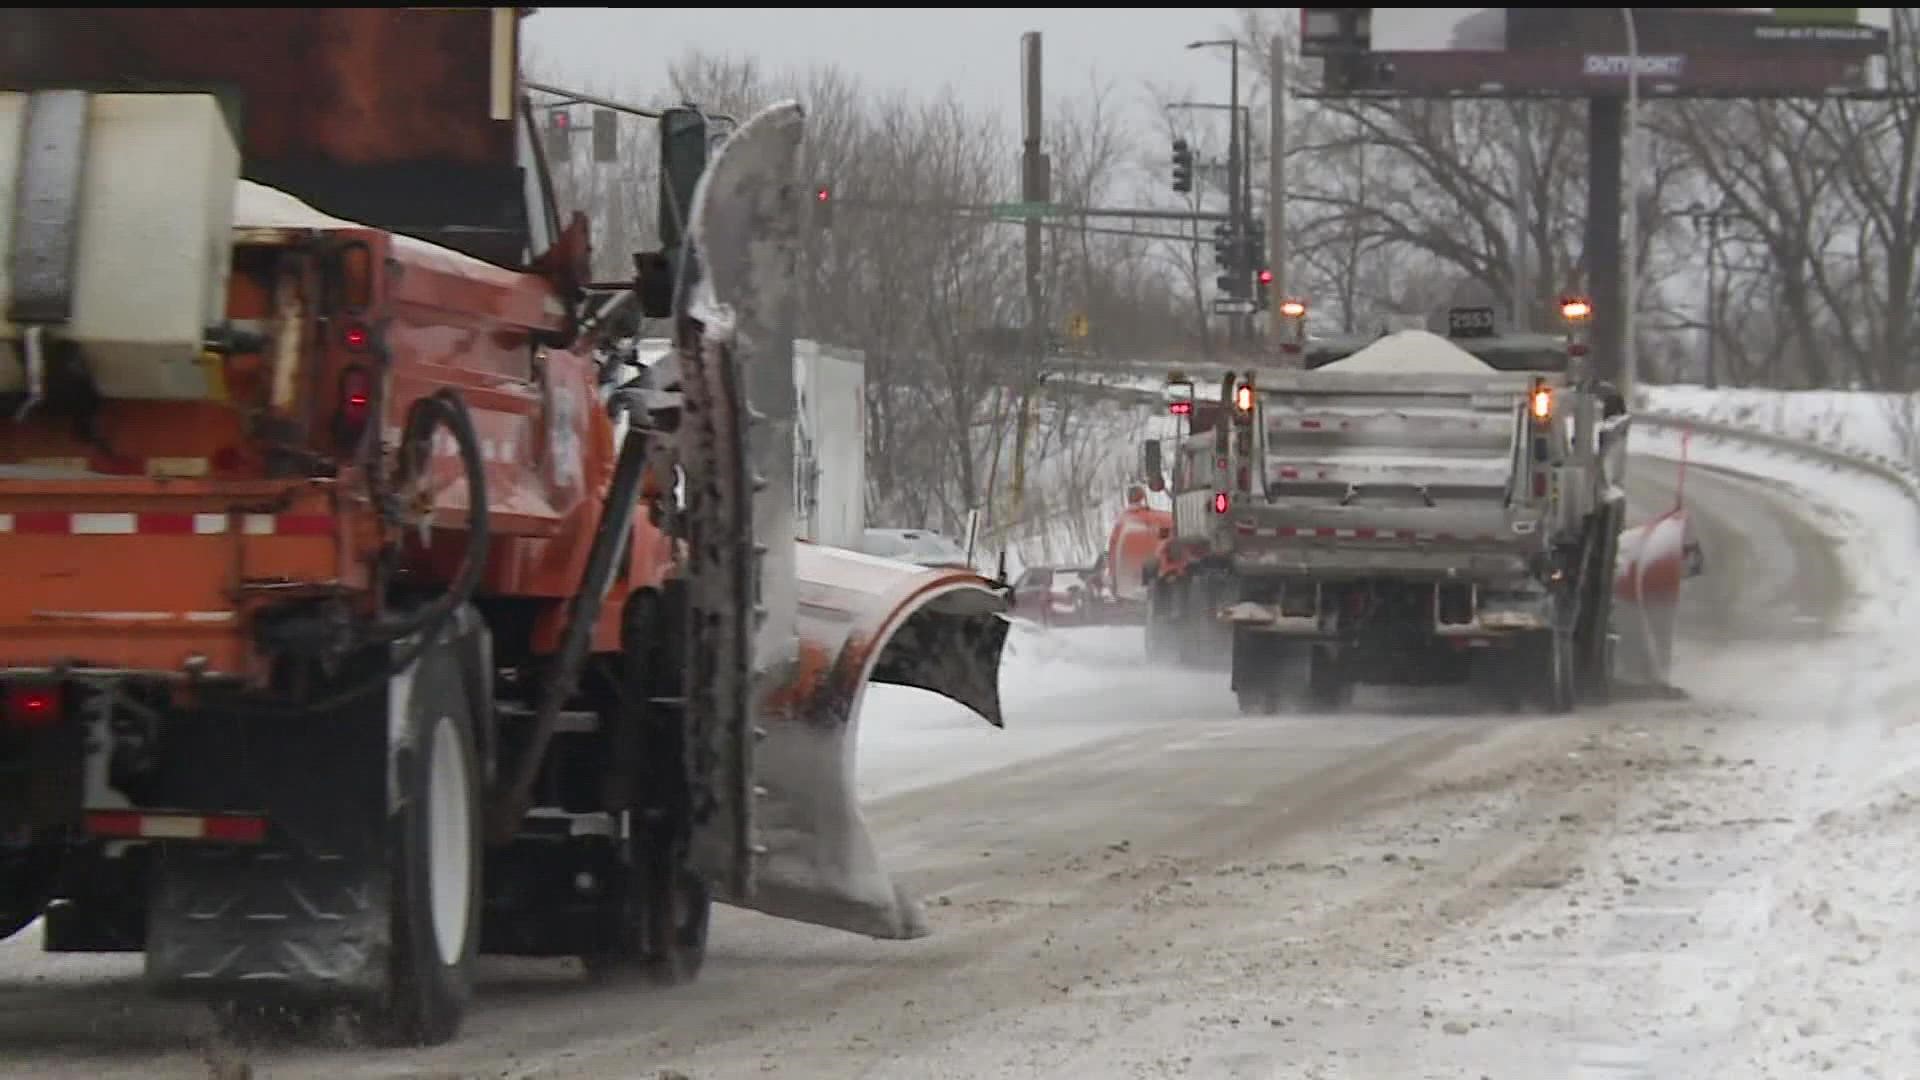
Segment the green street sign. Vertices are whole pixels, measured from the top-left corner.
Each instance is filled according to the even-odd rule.
[[[993,204],[991,211],[993,217],[1008,220],[1021,220],[1046,217],[1055,212],[1055,208],[1051,203],[1033,202],[1018,202]]]
[[[1780,23],[1802,25],[1855,25],[1858,21],[1859,8],[1777,8],[1773,10],[1775,21]]]

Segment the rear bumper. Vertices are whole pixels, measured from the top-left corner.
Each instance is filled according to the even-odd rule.
[[[1509,637],[1552,628],[1552,603],[1545,594],[1509,594],[1475,588],[1457,583],[1444,583],[1472,589],[1466,608],[1444,621],[1437,600],[1427,619],[1424,632],[1434,639],[1474,645],[1491,644]],[[1287,637],[1331,642],[1345,640],[1348,635],[1332,628],[1332,615],[1323,616],[1329,603],[1324,595],[1315,590],[1311,614],[1303,604],[1290,613],[1276,602],[1242,601],[1217,610],[1216,619],[1238,628]]]
[[[247,624],[256,607],[304,594],[361,586],[361,569],[351,557],[330,485],[321,483],[156,481],[139,480],[0,483],[0,564],[7,568],[5,589],[0,589],[0,672],[27,674],[46,671],[250,677],[256,665]]]
[[[1284,513],[1259,506],[1243,512],[1233,524],[1233,565],[1242,575],[1310,574],[1317,577],[1340,577],[1512,581],[1528,576],[1534,557],[1545,549],[1547,539],[1537,520],[1455,515],[1443,520],[1404,510],[1341,515]]]
[[[1534,553],[1530,549],[1502,548],[1473,549],[1395,541],[1249,542],[1243,538],[1236,544],[1232,559],[1235,572],[1250,577],[1307,576],[1322,578],[1389,578],[1411,580],[1469,580],[1489,582],[1513,582],[1529,577]]]

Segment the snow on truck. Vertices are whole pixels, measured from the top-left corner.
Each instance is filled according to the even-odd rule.
[[[1618,395],[1592,377],[1586,359],[1587,303],[1573,298],[1564,303],[1565,336],[1495,336],[1485,309],[1452,312],[1449,336],[1411,329],[1371,340],[1306,342],[1304,306],[1287,303],[1297,367],[1225,373],[1219,402],[1195,402],[1192,383],[1178,373],[1168,382],[1173,411],[1190,417],[1190,433],[1175,442],[1171,482],[1177,522],[1150,574],[1149,650],[1193,660],[1211,652],[1231,659],[1233,689],[1245,712],[1275,712],[1303,674],[1308,702],[1322,708],[1344,705],[1358,683],[1425,685],[1475,682],[1557,712],[1608,693],[1613,669],[1615,572],[1626,507],[1622,485],[1628,418]],[[1156,487],[1167,484],[1159,443],[1148,443],[1146,467]]]
[[[0,936],[40,919],[48,951],[143,951],[147,982],[244,1020],[270,1009],[349,1008],[379,1041],[443,1042],[461,1026],[476,952],[581,957],[591,969],[682,981],[700,970],[713,901],[885,938],[925,934],[923,911],[883,870],[854,798],[854,722],[867,681],[903,682],[957,699],[996,725],[1005,597],[976,574],[902,566],[796,538],[792,279],[802,203],[795,174],[804,121],[797,105],[771,106],[713,145],[696,108],[668,109],[660,120],[662,250],[636,256],[633,280],[592,282],[586,221],[558,213],[516,42],[523,9],[15,10],[0,19],[0,524]],[[670,326],[673,362],[629,379],[617,345],[642,315]]]

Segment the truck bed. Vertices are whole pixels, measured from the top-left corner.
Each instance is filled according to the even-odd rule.
[[[1422,375],[1372,373],[1290,372],[1262,377],[1262,422],[1256,454],[1264,469],[1254,497],[1233,510],[1237,559],[1245,569],[1289,567],[1296,570],[1426,574],[1519,572],[1540,542],[1540,512],[1525,499],[1527,435],[1524,407],[1533,379],[1507,373]]]

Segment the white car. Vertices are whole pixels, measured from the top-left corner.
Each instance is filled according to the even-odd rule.
[[[965,551],[952,540],[936,532],[914,529],[868,528],[864,534],[861,550],[867,554],[925,566],[973,571],[973,567],[968,560]]]

